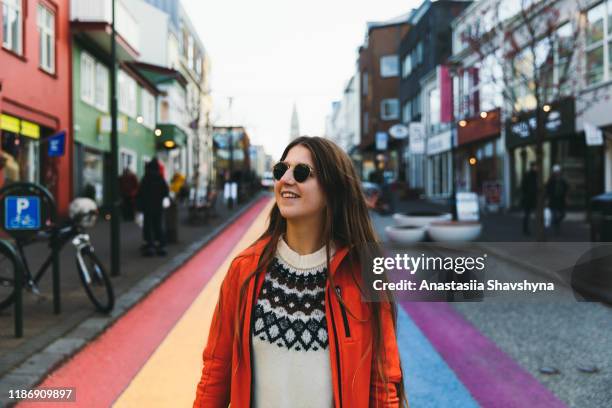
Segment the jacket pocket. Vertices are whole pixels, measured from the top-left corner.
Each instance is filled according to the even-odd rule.
[[[345,336],[346,338],[350,338],[351,337],[350,328],[349,324],[348,317],[345,306],[341,303],[339,301],[339,304],[341,312],[343,324],[345,332]],[[341,297],[341,288],[340,286],[336,286],[336,291],[337,295]]]

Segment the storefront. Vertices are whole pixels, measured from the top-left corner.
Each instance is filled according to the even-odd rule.
[[[550,105],[548,112],[544,112],[544,121],[546,130],[542,146],[543,160],[542,172],[545,183],[549,178],[552,166],[558,163],[562,168],[562,174],[569,186],[567,198],[567,204],[569,208],[581,209],[587,207],[589,198],[603,190],[604,164],[604,152],[603,147],[590,147],[586,145],[584,133],[577,133],[575,129],[575,110],[574,99],[566,99],[557,103]],[[520,188],[524,174],[529,170],[530,163],[536,160],[535,117],[533,112],[506,122],[506,143],[510,160],[511,178],[512,206],[519,207],[521,198]]]
[[[41,181],[40,176],[41,171],[40,146],[41,131],[49,134],[51,130],[41,129],[40,125],[6,114],[1,114],[0,119],[0,142],[2,159],[5,163],[2,176],[2,185],[6,182],[26,181],[37,183]]]
[[[482,113],[476,117],[459,121],[457,129],[457,147],[455,153],[455,160],[457,191],[467,191],[474,192],[481,196],[485,205],[498,207],[506,205],[501,192],[503,172],[504,149],[500,137],[501,126],[500,121],[500,111],[498,109]]]
[[[452,143],[452,138],[451,129],[430,137],[427,140],[427,187],[426,192],[428,197],[432,199],[447,198],[452,194],[452,155],[451,151]]]

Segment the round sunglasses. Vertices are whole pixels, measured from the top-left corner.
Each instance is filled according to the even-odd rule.
[[[293,171],[293,178],[297,181],[295,182],[301,183],[307,180],[309,176],[314,175],[314,169],[310,165],[303,163],[299,163],[294,166]],[[273,175],[275,180],[280,180],[286,172],[291,166],[285,162],[279,162],[274,165],[273,170]]]

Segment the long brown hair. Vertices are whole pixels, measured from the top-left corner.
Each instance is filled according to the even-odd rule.
[[[295,146],[300,145],[306,147],[310,152],[314,162],[315,174],[323,190],[326,203],[323,222],[324,226],[323,237],[325,244],[329,285],[336,287],[330,269],[330,254],[332,242],[338,248],[345,247],[349,249],[347,257],[349,262],[363,262],[359,249],[374,246],[379,242],[368,213],[360,180],[348,155],[333,142],[325,138],[301,136],[292,141],[285,149],[281,157],[281,161],[285,159],[289,151]],[[239,354],[242,347],[241,326],[244,321],[246,292],[250,281],[265,271],[275,255],[279,239],[286,231],[286,223],[276,203],[271,210],[267,229],[256,241],[266,238],[270,238],[264,249],[256,268],[247,278],[240,287],[236,312],[234,338],[238,345]],[[371,316],[372,342],[371,347],[375,362],[376,372],[371,374],[378,377],[386,385],[389,381],[384,371],[385,357],[382,335],[381,308],[383,302],[388,302],[391,306],[394,327],[396,326],[397,308],[390,292],[376,292],[379,297],[378,302],[367,302],[371,309]],[[398,395],[403,404],[407,405],[403,383],[397,385]],[[339,302],[346,307],[342,297],[335,291],[331,291]],[[358,318],[347,307],[347,311],[356,319],[365,321]],[[353,276],[355,282],[362,292],[357,277]]]

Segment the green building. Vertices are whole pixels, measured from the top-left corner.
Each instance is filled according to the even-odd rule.
[[[110,177],[110,151],[111,147],[110,132],[110,53],[89,35],[77,32],[73,37],[72,67],[73,75],[73,116],[75,148],[74,153],[74,190],[76,195],[91,194],[95,191],[95,200],[102,205],[108,205],[110,184],[117,181],[117,177]],[[126,168],[131,169],[139,178],[143,175],[146,162],[156,155],[156,102],[159,92],[155,85],[142,75],[128,62],[120,62],[117,71],[119,166],[120,174]]]

